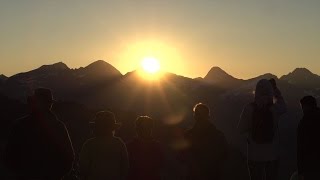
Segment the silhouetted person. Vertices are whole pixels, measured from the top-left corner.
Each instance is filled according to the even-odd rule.
[[[286,112],[286,105],[280,91],[279,90],[274,79],[268,80],[262,79],[256,85],[254,101],[246,106],[242,112],[239,124],[239,128],[242,133],[246,133],[247,137],[247,154],[249,171],[251,180],[277,180],[278,176],[279,147],[280,142],[278,128],[278,121],[280,116]]]
[[[160,175],[163,162],[163,155],[160,144],[152,137],[154,125],[154,120],[149,117],[145,116],[141,116],[137,118],[135,124],[136,128],[137,136],[133,141],[127,144],[128,149],[130,166],[129,175],[128,180],[161,180],[161,175]]]
[[[304,177],[304,179],[309,180],[319,179],[320,163],[320,145],[319,141],[320,137],[319,129],[320,125],[320,110],[317,106],[317,103],[315,98],[311,96],[306,96],[301,99],[300,103],[304,114],[302,119],[299,124],[298,129],[297,141],[298,153],[298,173],[300,177]]]
[[[51,111],[53,100],[50,89],[40,88],[35,90],[34,95],[28,98],[28,104],[31,110],[31,114],[17,121],[13,128],[7,144],[5,159],[6,157],[6,165],[17,175],[18,179],[29,180],[33,179],[46,180],[59,180],[71,170],[74,158],[74,154],[73,149],[68,132],[64,124],[56,118],[56,117]]]
[[[113,180],[122,180],[126,179],[128,173],[129,165],[127,150],[125,145],[120,138],[114,136],[114,131],[121,126],[116,123],[115,117],[113,113],[109,111],[102,111],[97,113],[94,121],[95,127],[95,137],[86,141],[84,145],[80,154],[80,175],[82,179],[87,180],[104,180],[108,179]]]
[[[187,158],[187,162],[189,167],[188,174],[188,179],[193,180],[220,180],[221,176],[227,156],[228,151],[227,142],[225,138],[223,133],[216,129],[216,128],[210,121],[210,110],[206,105],[199,103],[194,108],[194,118],[196,122],[193,128],[187,131],[185,137],[188,143],[188,147],[186,152]]]

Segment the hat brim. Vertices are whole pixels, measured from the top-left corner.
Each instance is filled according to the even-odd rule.
[[[119,129],[122,125],[123,124],[117,123],[113,124],[112,125],[112,129]],[[91,121],[90,120],[89,125],[95,126],[97,124],[93,121]]]
[[[37,99],[43,101],[45,101],[49,103],[57,103],[58,101],[54,99],[47,99],[39,97],[38,97],[35,95],[30,95],[32,96],[28,96],[28,98]]]

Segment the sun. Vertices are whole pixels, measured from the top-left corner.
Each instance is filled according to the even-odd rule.
[[[156,58],[152,57],[147,57],[143,59],[141,63],[142,69],[146,72],[152,74],[158,73],[159,72],[161,67],[159,62]]]

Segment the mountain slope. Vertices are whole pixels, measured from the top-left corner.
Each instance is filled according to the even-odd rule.
[[[2,89],[3,93],[11,97],[19,99],[25,99],[26,96],[31,94],[35,88],[42,87],[46,87],[51,89],[54,91],[55,95],[64,99],[72,98],[76,98],[76,96],[80,96],[80,94],[89,93],[98,85],[102,84],[107,83],[114,78],[117,77],[117,78],[122,76],[120,72],[115,68],[109,64],[105,62],[100,60],[93,63],[86,67],[77,69],[71,69],[65,64],[61,62],[49,65],[44,65],[34,70],[27,72],[17,74],[7,79]]]
[[[0,77],[0,81],[4,81],[9,77],[4,76],[6,75],[1,74]]]
[[[227,73],[219,67],[212,67],[208,73],[204,78],[203,80],[206,82],[222,88],[230,88],[238,86],[243,82],[243,80],[235,78]]]
[[[302,88],[311,89],[316,89],[320,88],[320,76],[313,73],[309,70],[305,68],[298,68],[288,74],[281,77],[280,79],[298,87]]]
[[[6,75],[1,74],[0,77],[0,86],[3,85],[8,78],[9,77],[4,76]]]
[[[102,60],[97,60],[99,61],[94,62],[87,66],[86,67],[75,70],[76,77],[77,76],[82,80],[88,82],[92,82],[105,81],[109,79],[120,77],[122,76],[122,75],[119,70],[118,70],[114,67],[108,63]]]

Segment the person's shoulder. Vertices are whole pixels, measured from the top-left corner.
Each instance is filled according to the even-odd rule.
[[[50,120],[51,120],[58,126],[64,127],[65,125],[65,123],[63,121],[59,120],[59,119],[55,114],[51,112],[50,114],[49,112],[49,116]]]
[[[219,146],[219,148],[225,148],[228,143],[226,137],[224,133],[216,128],[213,130],[212,130],[209,136],[209,138],[212,143],[212,145]]]
[[[19,122],[24,121],[31,119],[32,117],[32,115],[30,114],[23,116],[15,120],[16,121],[21,121]]]
[[[221,139],[225,138],[225,137],[224,133],[217,128],[213,123],[211,123],[208,125],[208,129],[207,130],[211,136]]]
[[[133,139],[125,143],[127,147],[135,146],[135,145],[139,143],[138,139],[136,138]]]
[[[221,140],[222,141],[226,141],[226,139],[225,134],[221,131],[217,129],[216,132],[216,134],[217,138]]]
[[[51,124],[52,123],[53,123],[55,127],[59,128],[61,131],[67,131],[67,127],[65,123],[58,118],[54,113],[50,113]]]
[[[254,104],[256,103],[252,102],[247,104],[243,107],[243,108],[241,116],[245,115],[243,116],[245,116],[249,114],[252,114],[254,110],[256,105]]]
[[[96,138],[91,138],[87,140],[83,143],[83,144],[80,152],[81,156],[85,155],[95,149],[97,149],[96,142]]]
[[[128,151],[132,152],[136,152],[137,150],[140,151],[141,144],[140,143],[140,142],[137,137],[133,139],[125,144]]]
[[[254,102],[250,102],[252,103],[249,103],[244,106],[244,110],[249,111],[253,111],[253,110],[256,105]]]
[[[14,123],[18,124],[19,123],[26,123],[30,121],[30,120],[35,118],[34,117],[32,114],[28,114],[28,115],[23,116],[15,120],[14,119]]]
[[[193,128],[189,128],[184,131],[184,136],[187,137],[191,137],[193,133]]]
[[[15,129],[17,128],[21,128],[29,125],[31,123],[30,119],[31,121],[32,117],[31,115],[28,115],[24,116],[20,118],[13,120],[13,122],[11,124],[11,128]]]
[[[85,141],[83,145],[84,146],[90,146],[94,143],[96,142],[96,138],[94,137],[95,138],[91,138]]]
[[[125,144],[123,140],[119,137],[113,137],[113,141],[117,144],[121,146],[125,146]]]

